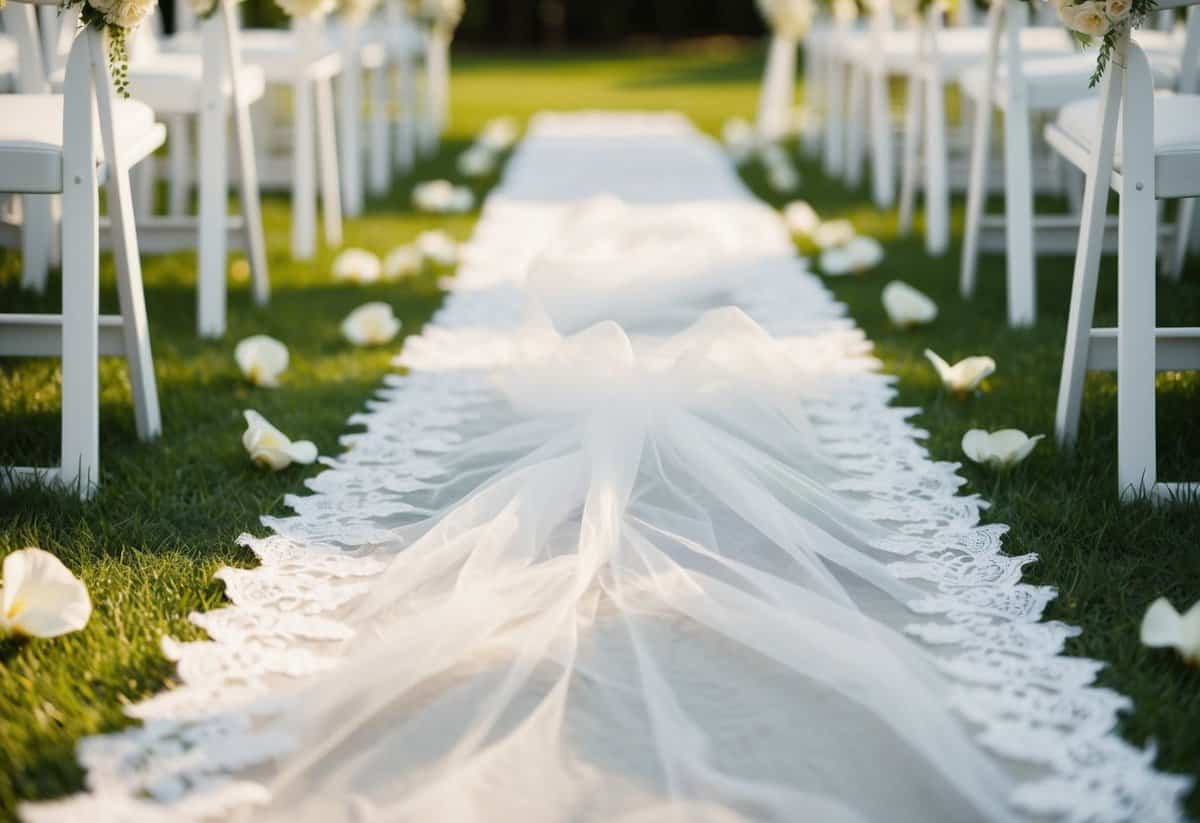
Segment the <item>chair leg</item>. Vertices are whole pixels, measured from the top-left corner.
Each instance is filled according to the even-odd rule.
[[[191,182],[192,153],[188,119],[186,115],[175,115],[167,118],[168,136],[168,163],[169,169],[168,208],[170,216],[181,217],[187,213]]]
[[[337,110],[338,123],[337,144],[340,155],[341,191],[343,212],[349,217],[355,217],[361,214],[363,206],[361,141],[359,133],[362,115],[362,73],[357,54],[343,52],[343,69],[338,77],[339,95]],[[320,103],[318,97],[318,118]]]
[[[395,128],[395,155],[397,167],[403,174],[412,169],[416,161],[416,144],[417,100],[415,71],[412,59],[407,56],[399,58],[396,69],[397,98],[400,106]]]
[[[986,98],[975,101],[975,123],[972,132],[972,142],[967,194],[966,213],[960,276],[960,290],[963,297],[970,298],[974,294],[979,253],[978,249],[984,205],[987,197],[991,132],[991,123],[993,115],[991,100]]]
[[[292,258],[299,260],[311,260],[315,255],[316,227],[316,166],[314,128],[316,122],[313,107],[313,82],[307,78],[302,78],[293,83],[294,101],[292,150],[293,171],[292,192],[292,231],[291,242]]]
[[[847,109],[847,126],[845,140],[845,153],[841,170],[846,184],[851,187],[856,187],[862,182],[863,168],[863,147],[867,130],[875,125],[867,119],[875,112],[867,107],[864,87],[866,80],[866,70],[855,64],[850,64],[848,68],[849,76],[849,85]]]
[[[322,212],[325,238],[328,245],[338,247],[342,242],[342,219],[335,116],[332,91],[332,83],[328,78],[316,82],[315,94],[317,125],[317,138]]]
[[[841,172],[844,164],[845,140],[845,78],[846,66],[832,54],[827,65],[827,117],[823,164],[825,175],[834,176]]]
[[[1090,156],[1081,208],[1081,225],[1075,262],[1067,331],[1056,411],[1055,434],[1060,447],[1071,447],[1076,442],[1086,373],[1100,262],[1102,252],[1116,132],[1121,93],[1121,83],[1113,78],[1114,72],[1105,76],[1100,95],[1102,103],[1097,132],[1096,148]]]
[[[252,130],[252,119],[250,109],[244,102],[235,100],[234,115],[234,134],[239,176],[239,191],[245,234],[246,250],[251,270],[253,296],[257,305],[265,305],[269,300],[270,292],[269,279],[255,148]]]
[[[974,125],[971,132],[971,153],[968,177],[966,216],[960,271],[960,292],[966,298],[972,297],[975,290],[982,216],[988,193],[988,171],[992,119],[994,115],[994,96],[998,72],[1000,42],[1006,7],[1004,3],[996,2],[991,5],[988,15],[988,38],[983,86],[978,99],[971,99],[970,104],[974,109]]]
[[[869,86],[869,104],[871,111],[872,181],[873,199],[878,209],[890,208],[895,203],[895,179],[893,139],[887,74],[882,70],[869,72],[867,79]]]
[[[1023,105],[1009,106],[1005,114],[1005,174],[1006,256],[1009,326],[1016,328],[1033,326],[1036,317],[1035,252],[1034,248],[1031,126],[1029,112]]]
[[[125,354],[132,391],[137,431],[143,441],[153,440],[161,434],[161,415],[156,385],[135,222],[128,173],[124,168],[111,171],[107,185],[108,207],[112,222],[112,243],[117,272],[118,295],[122,319]]]
[[[904,133],[902,137],[902,177],[899,210],[899,232],[902,237],[911,233],[915,208],[918,167],[922,160],[922,155],[928,156],[928,145],[922,150],[922,136],[921,131],[924,85],[919,67],[913,67],[908,79]]]
[[[374,195],[379,196],[387,193],[391,185],[391,160],[389,154],[387,76],[386,64],[371,70],[369,77],[370,112],[369,133],[369,191]]]
[[[226,280],[228,215],[227,123],[229,102],[226,90],[228,75],[220,42],[219,20],[205,21],[202,34],[204,51],[203,104],[199,118],[199,187],[200,191],[197,296],[197,333],[204,338],[220,338],[226,331],[227,284]]]
[[[154,186],[156,181],[155,168],[155,159],[151,156],[130,171],[135,215],[140,219],[147,219],[153,214],[154,206]]]
[[[81,497],[89,498],[99,480],[99,336],[99,219],[94,120],[95,110],[90,78],[74,61],[89,58],[78,49],[72,51],[64,91],[65,100],[63,163],[63,235],[71,239],[62,252],[62,446],[60,480],[69,488],[77,488]]]
[[[943,79],[940,72],[932,69],[926,80],[927,88],[925,99],[926,139],[925,143],[927,150],[925,166],[926,250],[931,256],[940,256],[946,253],[949,243],[949,188],[947,178],[946,122]]]
[[[1118,279],[1118,480],[1120,493],[1124,499],[1152,492],[1156,479],[1155,379],[1156,375],[1155,268],[1157,249],[1157,215],[1155,190],[1153,116],[1153,84],[1148,61],[1141,49],[1131,48],[1127,51],[1126,92],[1123,98],[1122,143],[1124,147],[1120,199]]]
[[[825,59],[823,55],[818,55],[812,41],[805,43],[803,50],[804,74],[805,80],[803,90],[805,105],[805,122],[803,134],[803,151],[809,158],[816,157],[820,150],[821,131],[818,116],[823,116],[825,106],[823,93],[825,89],[824,75]]]
[[[22,263],[22,288],[41,294],[46,290],[51,262],[51,248],[54,243],[53,197],[49,195],[38,195],[26,194],[21,197],[22,218],[21,233]]]

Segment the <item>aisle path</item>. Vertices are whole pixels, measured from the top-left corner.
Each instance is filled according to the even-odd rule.
[[[1152,753],[1132,749],[1111,732],[1124,698],[1089,685],[1101,664],[1059,655],[1072,627],[1038,621],[1054,591],[1018,582],[1029,557],[1008,557],[999,550],[1004,526],[978,526],[981,499],[960,495],[955,466],[930,462],[904,410],[888,406],[894,393],[841,305],[804,269],[779,218],[752,198],[718,148],[678,116],[590,115],[540,116],[489,201],[443,309],[397,360],[410,373],[390,378],[326,472],[308,483],[315,495],[288,497],[296,517],[264,520],[275,535],[245,541],[263,561],[259,569],[221,571],[232,607],[193,617],[212,642],[165,645],[183,684],[131,710],[145,727],[80,744],[92,794],[23,810],[29,819],[198,819],[248,806],[248,819],[327,820],[935,820],[1008,819],[1008,809],[1062,812],[1074,820],[1173,820],[1186,781],[1152,771]],[[486,759],[447,729],[486,710],[511,681],[490,671],[473,671],[478,695],[456,681],[400,685],[423,665],[439,677],[465,664],[448,647],[479,642],[453,597],[472,585],[469,560],[452,554],[468,529],[448,536],[429,562],[463,565],[412,642],[388,634],[419,619],[394,602],[434,602],[435,574],[412,583],[413,567],[385,574],[398,550],[436,530],[413,524],[430,511],[451,522],[480,485],[458,479],[476,473],[519,484],[520,470],[483,461],[505,451],[487,436],[529,437],[528,452],[512,443],[514,466],[576,460],[561,422],[589,403],[612,403],[615,416],[637,406],[611,400],[624,366],[668,358],[674,347],[729,366],[713,376],[716,399],[689,385],[645,404],[700,403],[711,418],[729,406],[762,413],[771,435],[749,422],[725,448],[737,415],[709,431],[713,457],[685,453],[689,465],[713,469],[682,497],[715,500],[696,526],[661,501],[679,497],[666,472],[640,491],[640,459],[612,460],[614,476],[631,466],[629,511],[676,535],[635,558],[679,562],[669,570],[703,592],[698,604],[655,590],[662,580],[617,567],[588,580],[604,593],[509,601],[531,610],[473,628],[535,657],[495,717],[505,730],[503,781],[476,798]],[[755,566],[752,591],[782,622],[738,635],[736,612],[716,618],[721,576],[687,553],[705,550]],[[575,489],[544,480],[534,507],[472,513],[477,555],[518,542],[511,531],[532,528],[530,540],[559,545],[526,524]],[[764,539],[799,542],[798,558],[822,557],[831,568],[798,572],[767,560]],[[662,597],[617,639],[601,630],[607,594],[625,610]],[[824,617],[813,604],[823,585],[864,613],[869,636],[857,637],[834,605]],[[753,482],[794,503],[787,513],[733,501]],[[621,324],[561,345],[536,324],[542,314],[568,334],[612,318]],[[550,622],[546,637],[526,637],[563,603],[572,611],[569,643]],[[255,701],[311,681],[300,706]],[[687,450],[642,435],[648,452],[669,463]],[[395,777],[406,765],[430,787],[454,786],[436,797]],[[348,717],[376,698],[390,706],[356,727]],[[549,662],[566,670],[561,689],[532,673]],[[591,426],[581,453],[595,448],[612,431]],[[692,533],[711,534],[722,546],[684,546]],[[724,718],[697,718],[697,704],[727,712]],[[498,557],[489,574],[505,574],[517,559]],[[665,384],[692,361],[660,370]],[[662,345],[701,317],[699,329]],[[610,736],[596,727],[629,722]],[[581,721],[580,704],[601,713]],[[631,561],[609,554],[600,565]],[[531,720],[547,710],[555,723]]]

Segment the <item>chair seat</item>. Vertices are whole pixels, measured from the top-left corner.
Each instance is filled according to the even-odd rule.
[[[59,95],[11,95],[0,95],[0,191],[12,192],[53,193],[62,191],[63,111],[63,97]],[[130,99],[117,99],[114,111],[115,136],[127,163],[133,165],[155,151],[165,141],[165,129],[155,121],[154,112],[145,103]],[[103,151],[97,125],[97,164],[103,164]]]
[[[1095,91],[1088,85],[1096,67],[1096,55],[1091,52],[1059,56],[1039,57],[1022,61],[1022,69],[1028,85],[1028,102],[1031,111],[1056,111],[1070,102],[1092,96]],[[1178,60],[1168,55],[1154,53],[1150,57],[1156,87],[1164,88],[1176,85],[1179,69]],[[960,77],[960,86],[965,94],[976,99],[983,97],[987,82],[985,65],[979,64],[966,69]],[[1001,108],[1006,106],[1008,77],[1007,66],[1002,63],[998,68],[995,90],[993,96],[994,104]]]
[[[239,39],[242,59],[245,64],[259,66],[262,70],[268,84],[291,84],[301,77],[316,79],[332,77],[341,71],[341,56],[338,50],[326,42],[314,60],[304,54],[299,36],[290,29],[247,29],[240,32]],[[200,48],[200,37],[197,31],[179,33],[168,40],[167,47],[172,52],[197,53]]]
[[[1170,93],[1158,93],[1154,102],[1154,139],[1156,191],[1159,195],[1175,197],[1200,195],[1200,95],[1178,95]],[[1097,135],[1097,125],[1102,101],[1098,97],[1071,102],[1061,110],[1052,130],[1048,130],[1048,136],[1059,146],[1064,138],[1071,141],[1075,150],[1063,154],[1080,165],[1090,152]],[[1113,169],[1120,173],[1123,157],[1122,132],[1118,129]]]
[[[161,52],[145,59],[137,59],[129,65],[130,92],[160,114],[186,114],[199,112],[203,98],[203,62],[198,54]],[[263,70],[259,66],[246,64],[241,67],[239,82],[248,102],[256,101],[264,95],[266,82]],[[232,95],[232,86],[227,76],[225,83],[225,95]]]
[[[851,48],[855,62],[864,63],[876,61],[880,52],[889,73],[907,74],[917,64],[918,44],[917,33],[911,29],[886,32],[875,36],[866,30],[851,35]],[[944,29],[938,33],[937,45],[943,73],[949,79],[980,63],[986,53],[989,33],[985,26]],[[1028,58],[1072,54],[1076,51],[1063,27],[1027,27],[1021,31],[1021,50]]]

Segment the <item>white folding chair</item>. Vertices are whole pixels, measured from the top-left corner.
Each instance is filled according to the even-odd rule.
[[[975,119],[973,130],[960,284],[962,294],[968,298],[974,294],[978,256],[989,237],[982,236],[985,228],[1004,235],[1002,249],[1006,257],[1009,325],[1026,328],[1036,322],[1036,253],[1072,254],[1079,220],[1075,214],[1035,216],[1033,200],[1036,178],[1045,176],[1035,173],[1033,126],[1035,117],[1050,115],[1068,103],[1090,95],[1089,79],[1095,67],[1094,55],[1083,54],[1029,59],[1022,51],[1022,32],[1029,24],[1030,7],[1024,0],[994,0],[989,15],[989,36],[986,61],[964,72],[958,86],[974,107]],[[988,189],[988,170],[993,114],[998,111],[1003,115],[1005,213],[1001,216],[984,216],[984,207]],[[1178,78],[1177,48],[1173,40],[1154,31],[1138,35],[1156,46],[1155,79],[1160,88],[1173,86]]]
[[[62,195],[62,234],[69,239],[62,250],[62,315],[0,315],[0,353],[12,356],[62,356],[62,430],[61,465],[56,468],[9,468],[0,473],[5,481],[29,476],[75,488],[86,499],[99,481],[99,356],[122,355],[128,363],[138,435],[147,440],[160,435],[161,423],[149,337],[128,168],[153,153],[165,141],[165,131],[148,107],[137,101],[120,99],[114,91],[103,35],[90,27],[79,32],[70,50],[62,95],[40,94],[0,95],[0,191]],[[120,306],[118,316],[99,315],[99,185],[106,188]],[[18,0],[2,10],[8,30],[21,30],[22,60],[43,64],[30,0]]]
[[[1064,447],[1076,442],[1085,375],[1089,369],[1118,372],[1118,482],[1122,498],[1145,495],[1166,500],[1184,491],[1200,491],[1200,483],[1158,483],[1156,464],[1155,371],[1200,369],[1200,328],[1156,328],[1155,284],[1160,199],[1200,197],[1200,93],[1155,94],[1154,75],[1145,51],[1126,33],[1122,37],[1105,75],[1099,96],[1067,105],[1044,133],[1051,146],[1086,175],[1065,350],[1056,415],[1056,437]],[[1109,189],[1119,194],[1118,287],[1117,326],[1112,328],[1092,328]],[[1181,61],[1186,91],[1196,92],[1200,50],[1194,43]],[[1160,7],[1191,5],[1188,26],[1191,34],[1200,28],[1200,12],[1194,6],[1199,0],[1161,0]]]
[[[324,19],[295,19],[290,29],[242,29],[239,34],[242,62],[262,68],[268,88],[291,93],[292,109],[280,112],[287,117],[287,132],[281,146],[274,133],[271,112],[266,111],[254,130],[259,156],[259,181],[262,188],[290,191],[292,204],[291,250],[294,260],[309,260],[315,256],[317,233],[317,198],[319,190],[325,241],[330,247],[342,245],[342,211],[333,88],[333,80],[342,70],[342,53],[326,39]],[[169,51],[198,52],[203,44],[195,32],[185,31],[169,39],[165,45]],[[284,157],[277,157],[275,148],[285,148]]]
[[[946,87],[957,85],[962,75],[976,66],[988,49],[989,27],[985,25],[968,25],[945,28],[941,8],[934,7],[919,21],[917,51],[914,59],[902,67],[901,74],[908,80],[902,150],[899,228],[902,235],[911,232],[918,190],[923,191],[925,202],[925,246],[929,255],[940,256],[948,250],[950,236],[949,223],[950,191],[966,189],[966,141],[950,131],[945,104]],[[1067,32],[1056,21],[1053,25],[1034,26],[1020,30],[1020,47],[1023,58],[1072,54],[1076,50]],[[970,7],[972,3],[960,3],[957,7]]]
[[[389,43],[385,20],[380,17],[363,20],[340,19],[329,28],[330,40],[342,54],[342,70],[338,77],[338,147],[341,157],[341,187],[343,211],[346,216],[353,217],[363,213],[365,190],[377,195],[385,193],[390,188],[392,177],[388,123],[388,73],[390,66]],[[367,121],[364,141],[364,96],[366,100]],[[363,85],[364,75],[367,79],[366,94]]]
[[[414,167],[418,154],[428,150],[428,140],[422,137],[427,131],[422,114],[429,108],[421,93],[421,85],[417,83],[418,67],[425,62],[426,40],[402,0],[384,0],[383,15],[394,88],[392,95],[396,108],[391,114],[393,119],[394,167],[403,173]]]

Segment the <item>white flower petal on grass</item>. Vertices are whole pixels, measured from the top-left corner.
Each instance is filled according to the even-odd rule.
[[[459,172],[467,178],[484,178],[493,174],[497,165],[497,157],[493,150],[481,144],[477,144],[469,148],[460,155],[457,162]]]
[[[383,278],[390,281],[410,277],[421,273],[424,262],[424,254],[414,245],[402,245],[392,250],[383,261]]]
[[[1030,437],[1020,430],[1014,429],[1005,429],[990,433],[980,429],[972,429],[965,434],[961,444],[965,455],[974,462],[1001,470],[1011,468],[1026,459],[1044,435]]]
[[[448,233],[442,230],[428,230],[418,235],[414,243],[424,259],[442,267],[455,265],[458,260],[458,243]]]
[[[447,180],[434,180],[417,184],[413,190],[413,202],[415,207],[422,212],[444,214],[469,212],[474,206],[475,198],[470,188],[456,185]]]
[[[769,166],[767,173],[768,183],[773,190],[783,193],[791,192],[798,188],[801,181],[799,173],[791,163]]]
[[[775,168],[791,168],[791,159],[786,149],[780,143],[768,143],[760,149],[760,159],[764,166],[768,171]]]
[[[851,257],[844,247],[825,249],[818,258],[818,262],[821,272],[828,276],[842,276],[852,273],[852,262]]]
[[[52,638],[83,629],[90,618],[92,606],[86,587],[53,554],[31,547],[10,553],[4,558],[2,581],[0,585],[0,637],[7,635],[41,638]]]
[[[252,385],[267,387],[275,387],[279,385],[278,378],[287,368],[289,361],[289,353],[287,347],[281,341],[266,335],[255,335],[239,342],[235,348],[234,357],[241,371]]]
[[[901,329],[929,323],[936,319],[938,312],[937,306],[930,298],[911,286],[901,281],[892,281],[887,284],[883,290],[881,297],[884,308],[893,324]]]
[[[294,463],[311,464],[317,459],[318,454],[316,446],[311,441],[292,441],[257,412],[253,410],[247,410],[243,413],[248,427],[242,437],[243,446],[256,465],[278,472]]]
[[[477,139],[478,144],[495,152],[502,152],[512,147],[518,139],[520,129],[515,119],[511,117],[498,117],[485,124]]]
[[[852,238],[843,248],[851,258],[851,270],[856,273],[861,273],[874,268],[883,261],[884,253],[882,245],[874,238],[860,235]]]
[[[829,221],[821,222],[810,235],[815,245],[822,249],[843,246],[850,242],[855,236],[855,230],[852,222],[846,219],[837,219]]]
[[[741,118],[730,118],[723,123],[722,134],[722,140],[729,155],[738,165],[745,164],[753,155],[757,146],[757,136],[753,127],[749,122]]]
[[[332,275],[335,280],[365,285],[378,281],[381,275],[381,264],[379,258],[371,252],[357,248],[348,248],[339,254],[335,259],[332,266]]]
[[[344,337],[356,346],[372,346],[385,344],[393,340],[400,330],[402,324],[395,316],[393,309],[389,304],[381,302],[372,302],[355,309],[342,323],[341,330]]]
[[[813,207],[806,201],[794,201],[786,206],[783,212],[784,219],[790,231],[795,235],[807,237],[811,236],[821,224],[820,217]]]
[[[968,357],[952,365],[931,350],[926,348],[925,356],[931,362],[945,387],[952,392],[961,393],[971,392],[979,386],[982,381],[995,372],[996,364],[993,358],[985,356]]]
[[[1140,631],[1140,639],[1143,645],[1154,648],[1173,648],[1180,654],[1184,661],[1190,665],[1200,664],[1200,603],[1195,604],[1181,616],[1166,598],[1159,598],[1151,604],[1144,616]]]

